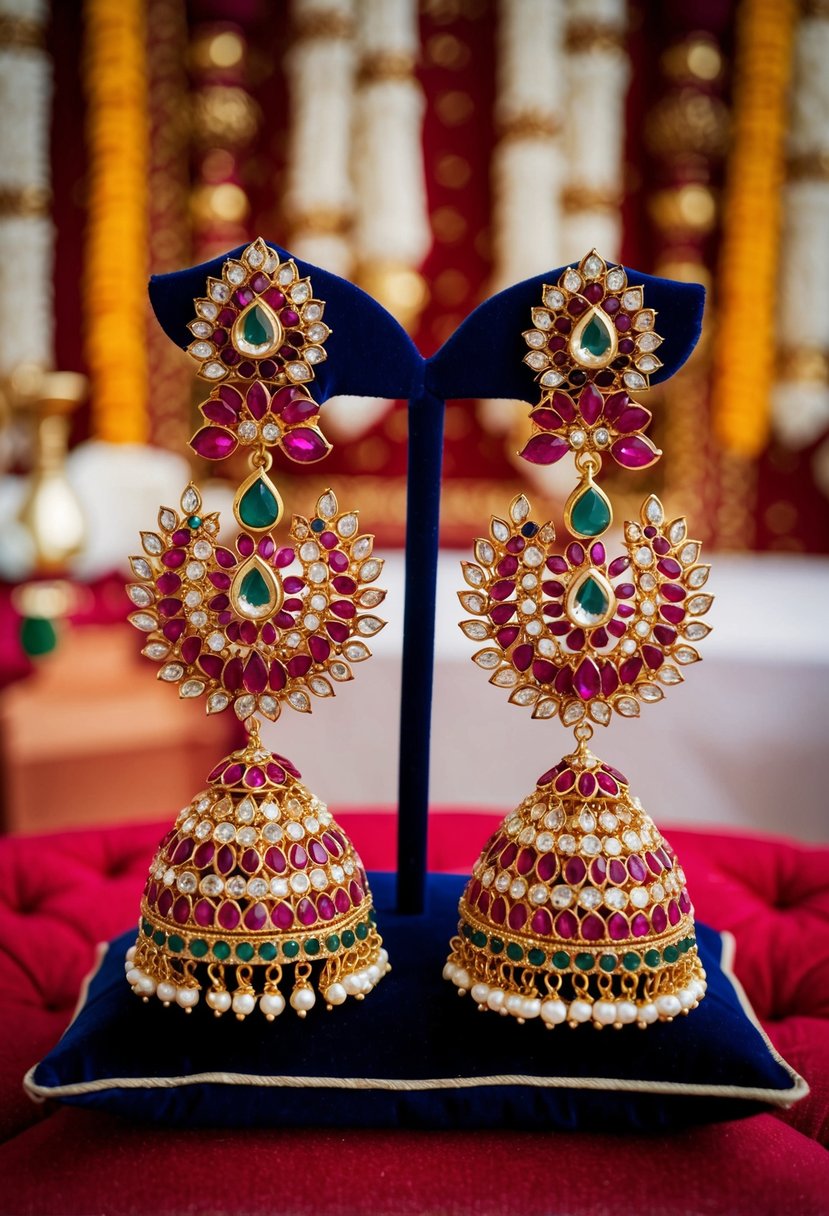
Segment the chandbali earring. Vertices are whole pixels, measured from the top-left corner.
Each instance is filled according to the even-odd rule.
[[[592,250],[577,267],[568,267],[533,312],[525,361],[536,373],[544,394],[532,413],[533,433],[521,455],[532,462],[551,463],[573,451],[580,479],[565,507],[566,526],[574,539],[558,549],[553,523],[534,523],[526,497],[513,498],[506,519],[492,518],[489,537],[474,542],[475,562],[462,563],[467,589],[458,596],[471,617],[460,625],[467,638],[484,645],[473,657],[495,686],[509,690],[509,702],[574,728],[577,748],[539,778],[535,788],[487,841],[460,901],[460,926],[443,974],[482,1009],[554,1025],[645,1026],[689,1012],[705,995],[705,974],[696,947],[693,913],[682,867],[620,771],[600,760],[588,747],[595,726],[606,726],[615,714],[630,719],[683,679],[682,669],[700,658],[695,646],[710,630],[702,621],[713,599],[702,591],[710,568],[698,562],[700,544],[687,536],[685,519],[667,520],[660,500],[652,494],[643,503],[638,521],[625,523],[619,555],[602,536],[612,524],[612,504],[595,481],[608,455],[624,468],[646,468],[662,454],[643,433],[652,416],[629,393],[647,388],[649,375],[660,367],[655,314],[621,266],[609,266]]]
[[[252,471],[237,490],[232,508],[239,530],[234,543],[223,543],[218,514],[206,511],[195,485],[185,487],[178,510],[161,507],[157,530],[141,533],[143,555],[130,558],[135,581],[128,585],[132,624],[146,636],[142,653],[159,665],[157,676],[211,714],[232,710],[248,730],[247,743],[214,767],[203,788],[179,814],[154,857],[142,899],[138,939],[126,959],[127,980],[137,994],[192,1010],[202,993],[216,1016],[230,1010],[241,1020],[257,1007],[271,1021],[285,1009],[284,986],[294,1010],[302,1017],[317,1003],[313,982],[329,1008],[370,992],[389,967],[376,927],[371,894],[359,855],[324,803],[307,789],[293,763],[262,746],[258,718],[277,720],[284,706],[309,714],[314,699],[334,696],[334,684],[352,680],[352,665],[371,657],[366,641],[385,625],[373,612],[386,595],[373,585],[384,563],[373,556],[373,536],[360,533],[356,512],[342,511],[332,490],[322,493],[310,518],[294,514],[288,536],[278,540],[273,531],[283,520],[283,501],[269,473],[274,445],[296,462],[318,461],[331,449],[318,427],[319,406],[304,386],[325,356],[324,305],[294,265],[258,239],[207,281],[206,297],[196,300],[189,353],[200,363],[199,375],[215,386],[200,407],[205,423],[190,444],[205,459],[220,460],[245,447]]]

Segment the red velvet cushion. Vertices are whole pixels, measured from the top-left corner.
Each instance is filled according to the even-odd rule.
[[[726,1171],[739,1176],[739,1162],[761,1161],[764,1193],[788,1173],[829,1180],[821,1151],[807,1137],[829,1141],[829,939],[829,851],[773,840],[675,830],[668,833],[683,862],[700,919],[737,937],[736,970],[771,1036],[791,1064],[809,1081],[813,1094],[782,1116],[790,1126],[772,1116],[686,1133],[666,1141],[630,1140],[611,1142],[621,1161],[673,1162],[664,1169],[668,1180],[703,1147],[724,1164],[715,1185],[726,1186]],[[91,967],[96,941],[112,936],[137,918],[138,899],[149,861],[163,827],[157,824],[38,838],[0,840],[0,989],[5,994],[0,1051],[0,1135],[7,1138],[39,1120],[41,1113],[22,1095],[22,1073],[48,1050],[68,1020],[82,975]],[[438,1170],[459,1210],[464,1185],[481,1195],[495,1161],[503,1164],[503,1196],[513,1195],[509,1210],[530,1211],[535,1205],[517,1201],[517,1174],[505,1164],[516,1156],[527,1162],[541,1159],[529,1145],[536,1137],[463,1136],[464,1152],[450,1153],[452,1138],[396,1135],[333,1138],[354,1152],[352,1168],[337,1168],[338,1178],[351,1178],[355,1205],[367,1193],[358,1180],[374,1177],[384,1153],[411,1172],[411,1187],[399,1184],[394,1211],[423,1210],[417,1196],[430,1194],[432,1207],[439,1206],[436,1189],[428,1191],[429,1170]],[[99,1172],[102,1143],[87,1141],[88,1113],[64,1111],[4,1147],[7,1180],[16,1161],[35,1169],[38,1153],[55,1162],[56,1171],[71,1171],[78,1155],[90,1162],[89,1169],[75,1169],[78,1203],[54,1210],[117,1210],[102,1199],[123,1190]],[[443,871],[468,870],[497,817],[491,813],[435,812],[430,843],[430,868]],[[147,1132],[124,1128],[107,1122],[106,1151],[115,1161],[121,1152],[133,1186],[142,1186],[140,1162],[152,1163],[158,1182],[176,1177],[169,1134],[165,1134],[162,1159]],[[357,812],[342,816],[370,869],[393,867],[395,818],[389,814]],[[572,1153],[594,1153],[597,1137],[555,1137],[556,1161],[574,1161]],[[35,1176],[27,1193],[41,1198],[15,1210],[53,1210]],[[211,1133],[181,1133],[172,1141],[195,1146]],[[805,1191],[802,1206],[777,1205],[777,1211],[814,1212]],[[202,1207],[177,1207],[167,1186],[168,1210],[201,1211]],[[701,1169],[700,1186],[713,1186],[710,1169]],[[268,1139],[277,1160],[284,1137]],[[637,1169],[625,1168],[624,1178],[638,1177]],[[118,1210],[147,1210],[140,1202]],[[735,1204],[706,1210],[744,1210]],[[582,1174],[591,1179],[586,1156]],[[357,1169],[358,1158],[373,1164]]]

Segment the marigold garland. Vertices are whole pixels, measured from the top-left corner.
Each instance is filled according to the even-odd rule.
[[[93,435],[112,443],[141,443],[147,441],[147,362],[145,338],[145,288],[147,273],[147,217],[148,127],[144,0],[85,0],[85,86],[88,108],[87,133],[89,161],[89,188],[85,259],[86,350],[91,379]]]
[[[754,459],[762,452],[769,435],[774,356],[775,292],[781,220],[781,194],[785,173],[785,135],[788,109],[787,98],[796,10],[795,0],[743,0],[738,15],[734,97],[734,116],[719,268],[719,318],[715,339],[712,409],[715,431],[725,449],[744,459]]]

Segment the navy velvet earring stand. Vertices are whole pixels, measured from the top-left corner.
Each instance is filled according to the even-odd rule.
[[[311,392],[321,403],[335,394],[409,399],[406,566],[399,775],[397,904],[399,913],[415,915],[423,911],[426,883],[431,709],[434,654],[435,608],[444,412],[446,399],[499,398],[536,401],[539,391],[530,369],[522,361],[526,350],[521,334],[530,324],[531,308],[541,303],[543,284],[556,282],[563,267],[521,282],[482,303],[433,357],[425,362],[401,326],[371,297],[344,279],[295,258],[301,275],[310,275],[316,296],[325,300],[332,333],[327,345],[329,359],[318,368]],[[647,304],[666,317],[659,354],[664,366],[650,378],[654,385],[672,376],[689,357],[701,332],[704,288],[628,271],[629,284],[644,286]],[[204,294],[207,276],[220,276],[223,261],[242,252],[242,246],[205,264],[150,280],[150,298],[157,317],[168,336],[184,349],[192,340],[186,324],[193,318],[193,298]],[[283,259],[291,255],[274,245]]]

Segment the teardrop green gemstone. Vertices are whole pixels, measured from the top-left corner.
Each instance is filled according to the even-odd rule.
[[[575,596],[576,604],[588,618],[599,619],[606,614],[609,604],[608,597],[599,583],[593,577],[588,577],[579,588]]]
[[[594,358],[599,358],[607,353],[611,346],[611,337],[608,330],[594,314],[580,335],[579,344],[583,351]]]
[[[238,507],[238,517],[243,524],[254,529],[268,528],[274,525],[279,517],[279,505],[276,498],[264,480],[260,477],[250,485],[241,498]]]
[[[255,347],[269,345],[273,342],[274,332],[272,323],[264,310],[257,304],[252,306],[242,319],[242,336],[246,342]]]
[[[253,567],[243,578],[238,592],[239,606],[243,614],[246,608],[254,610],[253,615],[259,615],[256,611],[270,604],[272,597],[272,591],[259,569]]]
[[[27,617],[22,620],[20,636],[23,650],[29,657],[35,657],[49,653],[57,646],[57,634],[53,622],[47,618],[35,617]]]
[[[570,525],[573,532],[582,537],[595,537],[600,535],[609,527],[611,520],[611,510],[605,497],[593,486],[589,486],[576,501],[570,512]]]

